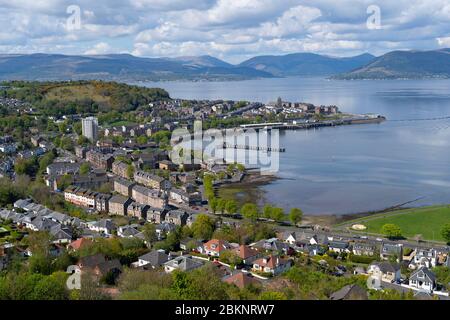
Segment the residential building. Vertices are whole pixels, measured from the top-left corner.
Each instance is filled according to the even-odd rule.
[[[387,261],[382,261],[384,262],[374,262],[370,264],[368,268],[367,273],[376,277],[382,281],[386,282],[390,282],[397,281],[401,279],[401,272],[400,267],[401,266],[396,263],[392,263]]]
[[[128,169],[129,165],[126,163],[122,161],[114,161],[112,164],[112,172],[122,178],[127,179],[132,178],[128,176]]]
[[[257,272],[268,273],[275,275],[282,273],[290,268],[291,264],[291,260],[284,259],[274,255],[270,255],[261,258],[254,261],[253,264],[252,270]]]
[[[153,269],[162,267],[165,263],[169,261],[169,255],[166,254],[164,250],[154,250],[139,257],[136,266],[139,267],[153,268]]]
[[[430,293],[434,292],[433,291],[436,287],[436,277],[434,273],[430,271],[427,267],[420,267],[419,269],[413,272],[409,278],[409,286]]]
[[[109,212],[109,201],[112,196],[111,194],[99,193],[98,192],[95,198],[95,208],[98,212],[107,213]]]
[[[97,140],[98,136],[98,122],[97,118],[93,117],[88,117],[83,119],[82,120],[82,135],[89,139],[89,140],[93,142]]]
[[[101,233],[103,233],[107,235],[112,235],[117,229],[117,228],[113,221],[109,219],[101,219],[103,220],[89,222],[87,223],[88,229]]]
[[[108,170],[106,171],[111,170],[112,166],[112,164],[114,161],[114,157],[110,154],[105,154],[92,150],[91,150],[86,153],[86,160],[88,161],[94,166],[101,169]]]
[[[211,239],[211,240],[204,244],[203,249],[205,254],[212,256],[219,257],[221,253],[232,248],[231,247],[230,245],[227,241],[215,239]]]
[[[80,170],[80,163],[64,162],[57,162],[51,164],[47,166],[46,171],[48,175],[62,175],[69,174],[71,175],[78,174]]]
[[[171,185],[169,181],[159,176],[143,171],[136,171],[134,174],[134,180],[138,183],[142,184],[148,187],[159,190],[166,190],[170,189]]]
[[[184,211],[178,210],[170,210],[172,211],[168,211],[165,216],[165,222],[171,223],[175,225],[182,226],[184,226],[189,215]]]
[[[341,241],[333,240],[335,241],[330,241],[328,244],[328,249],[331,251],[338,253],[350,253],[350,245],[348,241]]]
[[[180,204],[192,205],[195,204],[201,204],[202,200],[201,194],[197,192],[195,193],[188,193],[180,189],[176,188],[172,188],[169,192],[169,196],[170,200],[174,201]]]
[[[168,203],[167,195],[159,190],[152,189],[138,185],[132,186],[132,198],[137,202],[148,205],[152,207],[159,208],[165,208]]]
[[[114,178],[114,191],[124,196],[128,197],[132,197],[132,188],[137,184],[129,180],[120,178],[116,178],[115,180]]]
[[[248,273],[238,272],[222,280],[230,284],[236,285],[237,287],[242,289],[251,285],[256,286],[261,284],[262,283],[250,274]]]
[[[167,210],[160,208],[150,207],[147,211],[147,221],[157,224],[159,224],[165,221],[165,217]]]
[[[65,200],[78,206],[80,206],[88,208],[95,209],[96,205],[96,197],[99,193],[91,191],[90,190],[74,186],[70,186],[64,190],[64,196]]]
[[[380,249],[380,258],[384,260],[392,260],[392,259],[398,262],[402,261],[403,253],[403,245],[401,244],[383,243]]]
[[[353,246],[352,251],[354,255],[361,256],[374,256],[377,252],[377,246],[375,245],[364,242],[357,242],[353,244]]]
[[[184,271],[185,272],[193,270],[202,266],[203,266],[203,263],[198,260],[195,259],[190,256],[179,256],[174,259],[170,260],[165,263],[164,264],[164,269],[166,273],[170,273],[176,270]]]
[[[127,211],[127,215],[133,217],[135,217],[141,219],[147,219],[147,213],[150,206],[138,203],[139,202],[132,201],[128,206]]]
[[[127,215],[127,210],[128,206],[132,203],[132,199],[125,197],[121,195],[113,195],[109,200],[109,214],[112,215],[120,215],[124,216]]]
[[[243,263],[247,265],[252,265],[254,261],[261,257],[262,254],[257,249],[250,247],[246,245],[241,245],[237,248],[233,250],[237,255],[240,259],[241,258]]]
[[[438,258],[437,251],[434,249],[429,249],[417,248],[416,247],[414,256],[409,266],[412,269],[418,269],[422,267],[431,268],[436,267]]]

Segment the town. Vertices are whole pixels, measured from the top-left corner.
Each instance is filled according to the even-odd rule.
[[[14,291],[8,289],[31,274],[40,274],[35,287],[50,286],[51,294],[40,295],[32,290],[26,298],[47,299],[244,299],[448,299],[450,286],[450,264],[449,247],[422,241],[398,241],[395,237],[373,238],[343,231],[334,231],[325,226],[305,223],[302,210],[293,207],[288,213],[271,203],[259,208],[255,203],[238,204],[236,200],[219,198],[217,191],[225,184],[238,184],[253,173],[242,164],[213,158],[197,163],[174,164],[169,157],[171,132],[178,127],[192,129],[194,120],[203,120],[205,129],[262,126],[272,123],[320,123],[350,119],[357,122],[379,120],[379,115],[349,115],[341,113],[336,106],[315,106],[310,103],[277,101],[268,103],[237,101],[203,101],[171,99],[165,92],[100,82],[56,83],[52,85],[20,82],[3,84],[0,148],[0,293],[0,299],[15,299]],[[68,290],[65,284],[68,266],[76,266],[82,275],[81,289]],[[66,100],[84,89],[94,95],[103,94],[98,100]],[[37,97],[17,99],[21,88],[43,90]]]

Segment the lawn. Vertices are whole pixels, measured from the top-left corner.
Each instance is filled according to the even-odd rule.
[[[418,234],[421,234],[424,240],[444,241],[440,233],[443,225],[450,222],[450,206],[431,206],[433,207],[428,207],[413,209],[408,209],[380,214],[351,221],[345,224],[350,226],[356,223],[364,224],[367,228],[367,233],[375,233],[379,234],[382,226],[387,223],[397,224],[401,228],[403,236],[411,238]]]

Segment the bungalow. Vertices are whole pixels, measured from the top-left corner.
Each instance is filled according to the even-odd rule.
[[[138,267],[153,268],[153,269],[161,267],[168,261],[169,261],[169,255],[166,254],[164,250],[156,250],[145,254],[139,257],[136,266]]]
[[[258,259],[253,262],[252,270],[258,272],[270,273],[274,275],[280,274],[287,270],[291,267],[291,260],[283,259],[277,256],[270,255],[265,257]]]
[[[373,262],[373,263],[369,265],[367,272],[369,274],[377,277],[382,281],[387,282],[391,282],[396,281],[401,279],[401,274],[400,267],[398,264],[385,261],[381,262]]]
[[[186,272],[189,271],[199,268],[203,266],[203,263],[198,260],[193,259],[191,256],[180,256],[172,260],[167,261],[164,265],[164,269],[166,273],[170,273],[174,271],[174,270],[178,270]]]
[[[248,273],[239,272],[224,279],[223,281],[227,283],[236,285],[237,287],[242,289],[251,285],[259,285],[262,283],[250,274]]]
[[[436,287],[436,277],[434,273],[430,271],[427,267],[420,267],[420,268],[412,273],[409,279],[409,286],[416,288],[422,291],[422,290],[428,293],[432,293],[433,291]]]
[[[232,248],[231,247],[230,245],[227,241],[215,239],[211,239],[211,240],[204,244],[203,249],[205,254],[212,256],[219,257],[221,253]]]

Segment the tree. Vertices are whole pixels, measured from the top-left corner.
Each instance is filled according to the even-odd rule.
[[[446,223],[448,224],[445,224],[441,230],[441,234],[444,239],[447,243],[450,243],[450,223]]]
[[[384,224],[381,229],[381,233],[388,237],[390,239],[397,239],[402,237],[402,233],[401,228],[394,224]]]
[[[127,175],[129,179],[132,179],[134,175],[135,170],[133,165],[131,164],[129,164],[127,168]]]
[[[258,217],[258,208],[255,204],[251,203],[246,203],[241,209],[241,214],[246,218],[252,220],[256,220]]]
[[[225,199],[219,198],[217,202],[217,208],[216,210],[222,213],[225,211],[226,201]]]
[[[264,218],[269,219],[272,217],[272,211],[273,207],[271,205],[267,204],[263,207],[263,216]]]
[[[301,209],[297,208],[292,208],[290,211],[289,215],[289,219],[292,223],[292,224],[296,225],[301,222],[303,215],[303,213]]]
[[[276,221],[282,221],[285,216],[284,209],[282,208],[281,208],[276,207],[272,208],[271,218]]]
[[[89,163],[85,162],[80,165],[80,174],[83,174],[84,175],[89,173],[90,171],[90,167]]]
[[[215,224],[213,220],[208,216],[205,214],[199,214],[193,224],[192,223],[191,229],[195,238],[198,239],[207,240],[211,239],[211,237],[213,233],[215,228]]]
[[[214,213],[216,212],[218,205],[218,199],[214,197],[210,197],[208,201],[209,206],[211,211]]]
[[[225,206],[225,211],[229,214],[235,214],[237,211],[237,205],[236,201],[232,200],[227,200]]]
[[[156,228],[154,224],[146,223],[148,224],[145,224],[142,232],[144,236],[145,240],[148,244],[150,244],[156,241],[157,241],[157,239]]]

